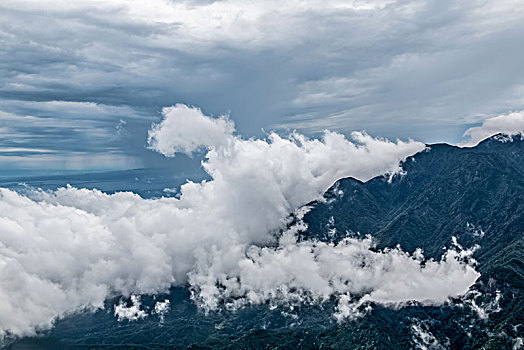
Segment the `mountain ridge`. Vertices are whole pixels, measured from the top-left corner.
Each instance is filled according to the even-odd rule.
[[[475,286],[476,290],[493,294],[498,289],[503,293],[505,312],[498,315],[501,328],[522,323],[524,310],[524,139],[516,136],[510,142],[502,135],[496,135],[485,140],[475,147],[462,148],[445,144],[428,145],[427,149],[407,159],[402,165],[403,172],[388,179],[383,176],[364,182],[351,178],[340,179],[325,193],[322,199],[309,204],[310,210],[303,219],[309,228],[303,233],[302,239],[318,239],[336,242],[347,236],[371,235],[377,243],[378,249],[399,245],[403,249],[411,252],[422,247],[426,258],[439,259],[445,248],[450,246],[452,237],[456,237],[459,243],[465,247],[479,246],[474,255],[481,276]]]

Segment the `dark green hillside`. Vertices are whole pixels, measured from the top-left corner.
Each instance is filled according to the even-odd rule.
[[[305,218],[309,228],[303,237],[336,241],[348,235],[370,234],[376,238],[379,248],[400,245],[404,250],[412,251],[420,246],[427,257],[438,258],[442,253],[444,247],[449,247],[454,235],[463,247],[481,246],[474,255],[478,262],[478,269],[482,275],[477,287],[484,292],[492,292],[497,288],[503,291],[504,312],[496,315],[498,329],[506,324],[517,325],[523,321],[524,305],[524,139],[515,136],[512,141],[507,141],[504,136],[498,135],[484,141],[475,148],[461,148],[443,144],[430,145],[427,150],[409,158],[403,165],[404,174],[395,176],[391,181],[384,177],[375,178],[365,183],[349,178],[339,180],[326,193],[323,201],[312,203],[312,209]]]

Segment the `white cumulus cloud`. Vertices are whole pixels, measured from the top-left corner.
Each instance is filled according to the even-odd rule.
[[[286,226],[288,215],[319,196],[338,178],[350,176],[363,180],[400,170],[399,161],[425,148],[423,143],[376,139],[364,133],[353,133],[350,140],[338,133],[326,132],[321,139],[310,139],[298,134],[283,137],[273,133],[265,139],[246,139],[234,134],[233,124],[225,118],[206,117],[198,108],[177,105],[164,110],[164,120],[150,132],[150,147],[170,157],[177,152],[190,152],[202,147],[208,150],[202,165],[212,179],[198,183],[189,181],[181,187],[179,198],[144,199],[134,193],[124,192],[110,195],[99,191],[66,187],[53,192],[36,191],[25,196],[4,188],[0,191],[0,334],[28,335],[51,326],[56,318],[79,310],[99,308],[108,296],[165,293],[172,285],[189,286],[194,293],[194,299],[206,309],[213,309],[234,299],[238,301],[236,306],[267,301],[275,302],[322,301],[329,297],[339,300],[337,318],[349,317],[353,305],[369,300],[387,304],[415,300],[422,302],[443,303],[449,296],[464,293],[479,275],[473,268],[462,262],[461,252],[448,251],[442,261],[421,263],[421,254],[409,255],[397,249],[372,253],[370,240],[347,240],[337,245],[317,242],[298,242],[295,227],[279,237],[278,231]],[[123,305],[117,315],[125,312],[129,306]]]
[[[471,257],[472,250],[448,250],[439,261],[428,260],[423,266],[424,258],[420,250],[411,255],[397,248],[376,252],[372,251],[373,243],[371,239],[345,239],[337,244],[308,241],[297,243],[292,232],[284,235],[279,243],[278,248],[251,246],[245,255],[235,262],[234,268],[227,271],[216,269],[217,261],[223,261],[225,257],[219,252],[201,256],[197,264],[199,268],[190,273],[190,283],[198,291],[196,299],[204,308],[212,310],[223,304],[232,309],[249,304],[276,303],[293,303],[327,301],[333,294],[339,298],[335,316],[340,320],[345,318],[359,315],[358,307],[368,300],[387,305],[397,305],[407,301],[416,301],[429,304],[439,304],[447,301],[448,297],[465,293],[479,276],[472,266],[464,264],[464,257]]]
[[[225,143],[233,133],[234,129],[234,123],[223,116],[215,119],[204,116],[200,109],[180,104],[171,107],[163,108],[163,115],[170,116],[163,119],[161,123],[154,125],[149,132],[148,142],[150,147],[168,157],[174,157],[176,152],[181,152],[190,154],[200,147],[216,147]]]

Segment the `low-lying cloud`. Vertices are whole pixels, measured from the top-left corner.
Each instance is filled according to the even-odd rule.
[[[462,144],[464,146],[475,146],[483,140],[489,137],[500,133],[511,136],[516,135],[524,135],[524,111],[519,111],[497,116],[486,120],[479,126],[470,128],[466,130],[463,136],[470,139]]]
[[[208,310],[266,302],[279,303],[310,301],[320,302],[333,297],[337,302],[336,316],[341,319],[356,314],[355,307],[366,301],[388,304],[412,300],[431,303],[442,303],[450,296],[464,293],[479,274],[462,260],[469,251],[449,250],[440,261],[423,262],[421,252],[410,255],[399,250],[371,251],[372,240],[347,239],[336,245],[312,241],[298,242],[296,234],[301,228],[300,224],[280,234],[288,222],[288,215],[319,196],[337,179],[350,176],[363,180],[400,170],[399,162],[426,147],[420,142],[377,139],[363,133],[353,133],[349,140],[340,134],[326,131],[321,139],[310,139],[296,133],[284,138],[271,132],[266,139],[246,139],[234,134],[233,122],[224,117],[209,118],[196,108],[177,105],[163,110],[164,120],[150,131],[149,144],[152,149],[169,156],[202,148],[208,150],[202,165],[211,177],[210,181],[188,182],[182,186],[178,198],[144,199],[134,193],[124,192],[110,195],[99,191],[66,187],[53,192],[38,191],[25,195],[6,189],[0,190],[0,334],[27,335],[52,326],[56,318],[79,310],[100,308],[107,297],[120,294],[125,296],[166,292],[172,286],[188,285],[197,303]],[[127,315],[129,306],[121,305],[114,310],[119,315]]]
[[[472,250],[448,250],[440,261],[427,261],[423,267],[424,256],[420,250],[411,255],[396,248],[383,251],[373,251],[374,246],[371,238],[361,239],[347,238],[337,244],[313,241],[297,242],[293,230],[282,236],[277,248],[252,246],[247,251],[235,264],[235,269],[226,273],[213,267],[225,258],[214,252],[209,256],[201,256],[197,264],[197,269],[190,273],[190,285],[197,290],[196,299],[204,308],[214,310],[220,305],[234,309],[245,305],[269,303],[274,304],[285,303],[320,302],[329,300],[333,296],[337,296],[337,307],[334,315],[340,320],[360,314],[358,307],[369,300],[386,305],[396,305],[413,300],[423,303],[438,304],[446,302],[449,296],[466,293],[471,285],[479,276],[472,266],[464,264],[465,258],[471,258]]]

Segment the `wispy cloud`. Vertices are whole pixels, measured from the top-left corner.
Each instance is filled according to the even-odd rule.
[[[100,105],[92,103],[56,101],[40,102],[18,102],[10,100],[0,102],[0,123],[5,126],[0,129],[0,163],[3,168],[18,169],[53,169],[76,170],[105,169],[126,169],[139,167],[142,163],[140,159],[122,150],[122,143],[128,137],[126,121],[117,117],[126,118],[131,123],[142,116],[130,112],[130,108]],[[15,114],[10,111],[18,111],[36,114]],[[2,110],[6,108],[9,112]]]
[[[10,148],[0,148],[0,153],[26,153],[24,152],[33,153],[52,153],[56,151],[54,151],[45,149],[29,148],[17,148],[14,147]]]

